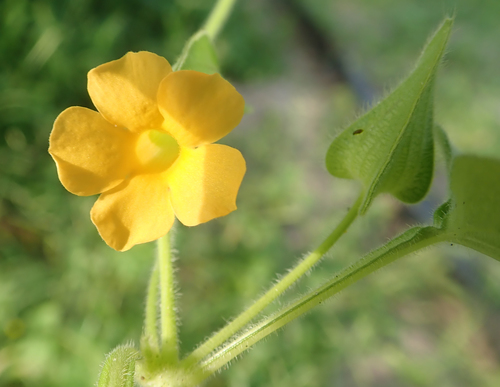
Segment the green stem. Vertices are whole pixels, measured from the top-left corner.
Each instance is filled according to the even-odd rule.
[[[158,296],[159,272],[157,263],[156,262],[150,277],[146,302],[145,319],[144,330],[141,342],[142,351],[149,354],[156,355],[159,353],[159,343],[157,322],[158,314],[157,308]]]
[[[236,1],[237,0],[218,0],[216,4],[213,8],[203,28],[211,39],[212,41],[216,38],[226,21]]]
[[[225,346],[219,351],[201,364],[205,377],[209,376],[256,343],[286,324],[305,313],[328,298],[338,293],[343,289],[382,267],[404,256],[431,245],[445,240],[446,236],[441,230],[433,227],[411,229],[381,248],[369,254],[350,267],[345,270],[319,288],[302,297],[287,307],[259,323]]]
[[[320,246],[305,258],[293,269],[275,285],[253,304],[222,329],[207,340],[182,361],[184,365],[194,364],[202,359],[235,334],[278,297],[296,281],[313,267],[333,245],[345,232],[350,225],[356,218],[358,214],[358,210],[363,198],[363,194],[361,194],[353,206],[348,212],[344,218],[334,230],[323,242]]]
[[[177,325],[175,302],[175,291],[174,272],[171,253],[169,235],[167,234],[158,240],[158,259],[160,283],[161,329],[161,350],[163,359],[167,362],[175,364],[179,359]]]

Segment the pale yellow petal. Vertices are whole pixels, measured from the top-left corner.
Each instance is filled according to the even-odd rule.
[[[171,192],[171,198],[172,206],[177,217],[182,223],[188,226],[193,226],[228,214],[236,209],[236,196],[246,169],[245,161],[239,151],[226,145],[212,144],[193,149],[187,148],[182,149],[180,157],[167,173],[168,181]]]
[[[105,242],[114,249],[120,251],[125,251],[138,244],[155,240],[168,233],[174,221],[174,214],[170,202],[168,187],[165,179],[159,174],[149,174],[136,176],[112,190],[101,195],[91,210],[91,218]]]
[[[209,143],[215,142],[226,135],[239,124],[244,112],[244,99],[229,82],[225,80],[218,74],[209,75],[199,72],[186,70],[173,72],[162,81],[158,93],[158,105],[161,113],[165,119],[163,126],[182,146],[194,147]]]
[[[140,131],[147,129],[160,128],[163,119],[158,109],[156,100],[159,85],[163,78],[172,72],[171,67],[166,59],[150,52],[129,52],[120,59],[103,64],[91,70],[88,74],[88,91],[95,106],[109,122],[125,127],[133,131]]]
[[[49,140],[49,152],[57,164],[59,178],[66,189],[74,194],[84,196],[97,194],[113,188],[122,182],[127,176],[131,169],[134,162],[131,150],[135,142],[136,135],[123,128],[116,127],[105,120],[99,113],[92,110],[80,107],[71,107],[62,112],[56,119]]]

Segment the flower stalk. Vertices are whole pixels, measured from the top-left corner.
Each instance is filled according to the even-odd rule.
[[[179,360],[177,321],[175,303],[175,284],[173,262],[170,245],[170,236],[168,234],[158,239],[158,259],[160,291],[161,339],[161,349],[162,359],[168,364],[176,364]]]
[[[157,358],[159,354],[159,342],[157,322],[158,312],[157,308],[158,300],[159,274],[158,263],[156,262],[152,272],[148,288],[145,313],[144,331],[141,340],[141,350],[145,357],[150,358]]]

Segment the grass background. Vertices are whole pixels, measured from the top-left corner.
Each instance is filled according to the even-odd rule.
[[[497,157],[500,150],[499,2],[492,0],[412,0],[266,1],[240,1],[216,45],[224,75],[234,83],[251,108],[240,126],[222,141],[243,151],[249,168],[240,191],[236,213],[194,228],[176,226],[179,276],[182,351],[187,352],[263,292],[275,278],[321,241],[341,218],[356,196],[356,185],[329,177],[324,167],[324,156],[330,140],[364,106],[400,80],[411,68],[427,38],[446,14],[456,12],[456,23],[445,65],[441,68],[436,88],[436,120],[443,125],[458,150]],[[47,152],[49,134],[55,117],[69,105],[93,107],[86,90],[86,73],[93,67],[122,56],[126,51],[151,50],[174,62],[187,38],[201,25],[213,2],[202,1],[112,0],[2,0],[0,10],[0,387],[90,386],[96,381],[100,362],[114,346],[140,337],[145,289],[154,253],[154,244],[137,246],[127,253],[116,253],[103,243],[89,219],[89,211],[96,197],[80,198],[67,193],[57,179],[55,166]],[[207,382],[206,386],[496,386],[500,385],[500,266],[493,260],[457,246],[440,246],[400,261],[343,291],[340,295],[256,346],[229,368]],[[368,215],[358,220],[323,263],[282,301],[316,286],[365,253],[412,224],[429,221],[432,210],[446,197],[446,183],[439,172],[429,197],[417,206],[405,207],[388,197],[379,197]]]

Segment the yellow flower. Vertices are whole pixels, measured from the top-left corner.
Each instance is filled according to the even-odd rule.
[[[173,71],[167,60],[149,52],[129,53],[120,59],[104,64],[90,71],[88,75],[88,92],[98,112],[81,107],[69,107],[56,118],[50,138],[49,152],[56,162],[59,179],[65,188],[73,194],[84,196],[101,194],[91,210],[91,218],[105,242],[114,249],[124,251],[137,244],[158,239],[169,231],[176,217],[186,226],[193,226],[227,214],[236,209],[236,196],[246,169],[244,159],[239,151],[230,147],[213,143],[229,133],[242,119],[245,101],[234,87],[217,74],[209,75],[193,71]]]

